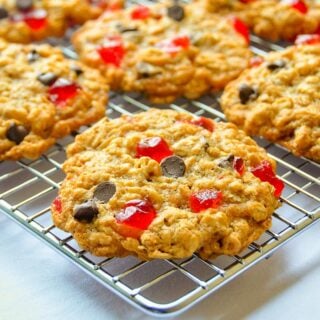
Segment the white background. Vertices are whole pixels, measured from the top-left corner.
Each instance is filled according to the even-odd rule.
[[[70,262],[24,230],[0,212],[0,320],[38,320],[52,319],[56,320],[73,319],[81,320],[86,319],[94,320],[99,319],[111,320],[116,319],[140,320],[153,319],[127,304]],[[320,319],[320,224],[316,225],[291,241],[277,252],[270,258],[261,262],[191,309],[175,319],[233,319],[288,319],[292,320],[301,319]]]

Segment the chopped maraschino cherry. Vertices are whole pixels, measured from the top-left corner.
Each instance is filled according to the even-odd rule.
[[[69,80],[62,78],[60,78],[56,81],[49,87],[48,92],[50,101],[54,103],[59,106],[63,106],[69,99],[74,98],[77,94],[80,88],[76,83],[70,82]]]
[[[189,204],[192,211],[197,213],[207,209],[210,208],[217,208],[220,204],[222,200],[223,196],[221,191],[220,191],[208,189],[207,190],[203,190],[192,194],[189,198]]]
[[[200,126],[207,130],[211,132],[213,132],[214,128],[214,124],[212,120],[208,118],[204,117],[200,117],[194,120],[191,120],[190,123],[195,125]]]
[[[140,231],[146,230],[152,222],[156,216],[156,210],[150,202],[146,200],[131,200],[125,204],[124,208],[115,216],[117,223],[125,225],[132,228],[124,228],[122,234],[125,233],[127,237],[129,232],[131,236],[136,237],[142,232]]]
[[[264,61],[263,57],[257,56],[255,56],[251,58],[250,61],[250,66],[253,67],[257,67],[263,63]]]
[[[262,181],[268,182],[275,188],[274,195],[279,198],[284,188],[284,184],[281,180],[277,178],[270,163],[268,161],[264,160],[262,163],[255,167],[250,170],[252,173]]]
[[[290,6],[294,9],[295,9],[303,14],[306,14],[308,11],[308,7],[304,1],[302,0],[282,0],[282,2],[280,3],[286,4]]]
[[[123,45],[122,40],[119,36],[110,36],[105,39],[105,40],[102,46],[97,49],[98,52],[103,61],[107,64],[110,64],[119,67],[121,63],[124,56],[125,52]]]
[[[241,176],[244,174],[245,168],[245,164],[242,158],[238,157],[234,157],[233,163],[233,167],[235,171],[236,170]]]
[[[189,48],[190,44],[190,40],[188,36],[181,35],[171,39],[162,41],[157,44],[156,46],[164,51],[168,53],[174,54],[182,50],[185,50]]]
[[[132,12],[131,13],[131,18],[134,20],[143,20],[149,18],[151,12],[149,8],[145,6],[139,6],[135,8],[134,8]]]
[[[236,17],[231,17],[231,20],[234,28],[236,32],[237,32],[241,35],[242,35],[244,39],[245,39],[248,44],[250,43],[250,37],[248,28],[244,22],[238,18]]]
[[[63,212],[62,211],[62,205],[60,197],[59,196],[55,198],[52,203],[55,210],[59,213]]]
[[[47,13],[45,10],[41,9],[34,9],[36,10],[27,11],[22,13],[18,13],[12,17],[12,21],[16,22],[23,21],[32,29],[38,31],[36,30],[40,30],[43,28],[47,25]]]
[[[149,157],[155,160],[160,163],[162,159],[163,159],[169,156],[174,155],[173,154],[165,140],[160,137],[153,137],[149,138],[146,138],[141,140],[138,144],[136,150],[136,157],[139,158],[144,156]]]
[[[254,0],[240,0],[241,3],[245,3],[245,4],[256,1]]]
[[[298,35],[295,41],[295,44],[297,45],[310,44],[308,45],[319,44],[320,42],[320,34],[301,34],[303,35]]]

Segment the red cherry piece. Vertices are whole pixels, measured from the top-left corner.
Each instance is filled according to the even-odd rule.
[[[264,160],[261,164],[251,169],[250,171],[257,177],[262,181],[268,182],[275,188],[274,195],[279,198],[284,188],[284,184],[281,180],[277,178],[270,163],[268,161]]]
[[[173,154],[165,140],[160,137],[152,137],[150,138],[146,138],[141,140],[138,144],[136,150],[136,157],[139,158],[144,156],[149,157],[155,160],[160,163],[162,159],[163,159],[169,156],[174,155]]]
[[[54,84],[50,86],[48,92],[50,101],[54,103],[59,106],[63,106],[69,99],[74,98],[77,94],[80,88],[78,85],[68,80],[63,78],[59,78],[58,80],[54,82]]]
[[[245,164],[242,158],[238,157],[235,157],[233,161],[233,166],[234,170],[236,170],[240,175],[241,177],[244,174],[245,170]]]
[[[53,200],[53,203],[52,203],[55,210],[59,213],[63,212],[62,211],[62,205],[60,197],[59,196],[57,197]]]
[[[101,58],[106,64],[110,64],[119,67],[124,56],[125,52],[121,38],[118,36],[111,36],[107,38],[106,38],[103,45],[99,48],[97,50]]]
[[[244,38],[249,45],[250,42],[250,37],[248,28],[244,22],[238,18],[236,17],[231,17],[231,20],[234,28],[236,32],[237,32],[244,37]]]
[[[143,20],[149,18],[151,12],[149,8],[145,6],[139,6],[135,8],[134,8],[132,12],[131,13],[131,18],[134,20]]]
[[[140,230],[146,230],[152,222],[156,216],[156,210],[150,202],[146,200],[132,200],[127,202],[121,212],[116,215],[116,219],[118,223],[126,225]]]
[[[301,34],[303,35],[298,35],[295,41],[295,44],[298,45],[308,44],[313,45],[311,44],[316,44],[320,43],[320,34]]]
[[[186,49],[188,48],[190,44],[190,40],[188,36],[180,36],[172,39],[172,43],[176,46]]]
[[[182,50],[185,50],[189,48],[190,44],[190,40],[188,36],[177,36],[177,37],[159,42],[156,46],[168,53],[174,54]]]
[[[256,1],[254,0],[240,0],[241,3],[245,3],[245,4]]]
[[[204,117],[200,117],[194,120],[191,120],[190,123],[195,125],[200,126],[209,131],[212,132],[214,131],[214,124],[212,120],[208,118]]]
[[[197,213],[201,211],[205,210],[209,208],[217,208],[220,204],[222,200],[223,196],[222,197],[222,192],[216,190],[212,190],[208,189],[209,190],[203,190],[196,193],[193,193],[189,198],[189,204],[192,211]]]
[[[45,10],[41,9],[35,9],[25,14],[23,19],[24,21],[31,29],[36,30],[40,30],[44,28],[47,24],[47,13]]]
[[[306,14],[308,11],[308,7],[304,1],[302,0],[282,0],[282,3],[290,6],[294,9],[295,9],[303,14]]]
[[[263,63],[264,61],[265,60],[261,57],[259,56],[255,56],[251,58],[250,61],[250,66],[253,67],[257,67]]]

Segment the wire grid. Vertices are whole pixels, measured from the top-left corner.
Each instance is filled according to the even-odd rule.
[[[75,135],[88,127],[83,127],[77,132],[61,140],[40,158],[34,161],[22,160],[15,162],[0,162],[0,209],[10,217],[36,236],[44,241],[125,300],[148,314],[160,316],[172,316],[186,310],[264,258],[269,256],[282,245],[318,221],[320,214],[320,165],[304,158],[295,157],[285,149],[260,138],[256,138],[257,143],[266,149],[271,157],[278,162],[277,174],[286,184],[281,200],[283,205],[273,214],[273,227],[237,256],[223,256],[210,260],[203,260],[195,254],[189,259],[141,261],[134,257],[120,258],[106,258],[96,257],[78,247],[71,235],[56,228],[52,223],[50,213],[50,204],[56,196],[60,184],[65,177],[60,167],[66,158],[65,147],[73,141]],[[209,95],[195,101],[180,99],[170,105],[157,105],[158,108],[167,108],[213,118],[217,121],[224,121],[225,118],[219,106],[218,97]],[[136,93],[124,94],[112,93],[106,113],[109,118],[116,118],[123,114],[131,115],[148,109],[151,104],[141,95]],[[252,35],[252,51],[263,56],[269,50],[281,50],[283,45],[271,44]],[[74,53],[66,46],[65,51],[69,56],[74,57]]]

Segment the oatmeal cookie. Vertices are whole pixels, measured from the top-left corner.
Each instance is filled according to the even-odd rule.
[[[68,0],[71,2],[70,5],[69,15],[73,22],[77,24],[81,24],[88,20],[97,18],[106,10],[114,11],[123,8],[124,2],[123,0]]]
[[[126,116],[113,120],[103,119],[90,129],[77,136],[74,144],[70,145],[67,151],[68,158],[63,167],[66,177],[56,198],[52,205],[53,220],[56,226],[72,234],[81,247],[99,256],[125,256],[131,254],[143,259],[168,258],[185,258],[197,252],[204,258],[222,254],[237,254],[270,227],[272,213],[279,204],[278,198],[283,188],[283,183],[274,174],[275,164],[255,142],[232,124],[228,123],[217,123],[207,118],[196,118],[190,115],[170,110],[149,109],[151,110],[132,116]]]
[[[73,35],[73,43],[82,61],[93,67],[101,70],[114,90],[135,91],[141,91],[147,94],[151,100],[158,103],[171,101],[180,96],[193,99],[213,89],[221,89],[231,80],[238,76],[247,65],[251,55],[248,45],[248,40],[246,30],[235,28],[236,20],[229,18],[221,18],[211,15],[204,11],[203,7],[196,5],[161,4],[148,7],[138,6],[111,13],[107,12],[97,20],[88,22]]]
[[[236,80],[227,86],[221,98],[221,105],[228,119],[236,124],[250,135],[260,135],[271,141],[281,144],[290,150],[296,155],[310,158],[318,162],[320,161],[320,43],[311,45],[305,44],[290,47],[283,51],[270,53],[261,65],[247,70]]]
[[[10,42],[27,43],[34,41],[41,40],[50,36],[59,37],[63,35],[71,22],[76,23],[81,23],[89,19],[98,17],[108,5],[115,7],[116,3],[119,7],[121,4],[120,0],[100,1],[88,0],[0,0],[0,36]]]
[[[10,44],[0,40],[0,47],[0,161],[8,159],[14,160],[23,157],[36,158],[57,140],[83,125],[96,121],[104,115],[108,87],[98,71],[92,70],[78,62],[66,59],[60,50],[46,45],[30,45]]]
[[[259,36],[275,41],[280,39],[289,40],[294,40],[298,34],[311,33],[316,31],[320,23],[319,16],[319,5],[315,1],[291,0],[217,0],[204,0],[205,6],[209,11],[225,15],[234,14],[241,18],[252,31]]]

